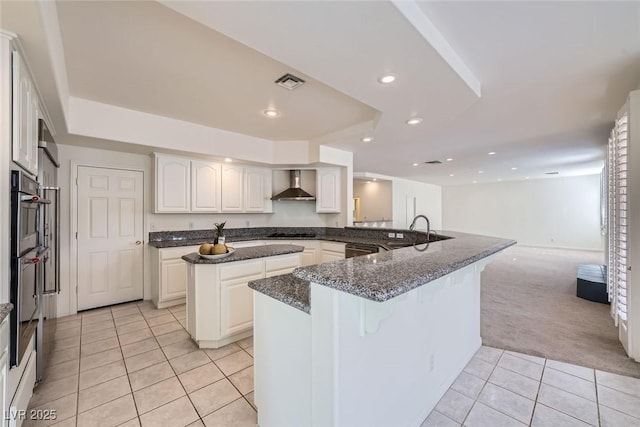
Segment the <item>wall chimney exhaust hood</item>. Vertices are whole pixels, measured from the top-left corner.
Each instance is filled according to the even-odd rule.
[[[300,183],[301,179],[301,170],[290,170],[290,188],[272,197],[271,200],[280,201],[314,201],[317,199],[312,195],[303,190]]]

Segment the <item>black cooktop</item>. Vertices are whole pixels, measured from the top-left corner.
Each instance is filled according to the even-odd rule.
[[[268,236],[269,237],[276,237],[295,238],[312,238],[316,237],[316,233],[274,233]]]

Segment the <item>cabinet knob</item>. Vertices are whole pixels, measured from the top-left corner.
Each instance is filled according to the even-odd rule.
[[[137,245],[141,245],[142,243],[143,242],[139,240],[134,243]]]

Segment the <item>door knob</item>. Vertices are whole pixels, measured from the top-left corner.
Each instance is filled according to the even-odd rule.
[[[142,243],[143,242],[139,240],[134,243],[137,245],[141,245]]]

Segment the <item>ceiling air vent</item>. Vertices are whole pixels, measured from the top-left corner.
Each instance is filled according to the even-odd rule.
[[[432,165],[442,164],[442,161],[438,160],[434,160],[430,161],[426,161],[425,164],[434,164]]]
[[[549,175],[556,175],[560,173],[557,171],[553,171],[555,172],[547,172],[544,174]]]
[[[287,73],[275,81],[276,84],[289,90],[292,90],[304,84],[306,82],[304,80],[298,77],[291,74]]]

